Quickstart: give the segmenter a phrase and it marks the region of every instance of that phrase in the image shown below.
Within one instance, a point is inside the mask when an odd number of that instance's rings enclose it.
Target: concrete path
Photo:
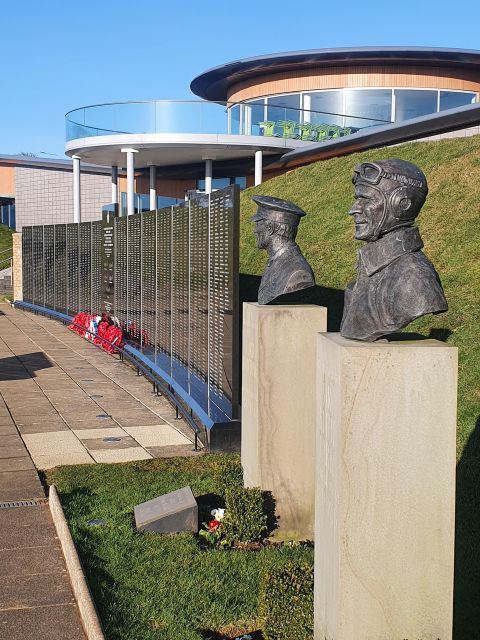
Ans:
[[[33,475],[26,448],[38,470],[60,465],[121,462],[176,455],[193,455],[192,434],[182,421],[175,419],[175,411],[167,400],[152,393],[152,385],[131,368],[74,333],[56,321],[12,308],[7,303],[0,303],[0,396],[4,402],[0,422],[0,449],[13,452],[3,458],[16,458],[4,464],[16,470],[19,481],[27,482]]]
[[[138,460],[159,456],[194,455],[191,434],[183,422],[175,420],[175,411],[165,399],[152,394],[150,384],[132,369],[54,321],[12,308],[7,303],[0,303],[0,639],[5,640],[86,640],[45,494],[36,470],[49,468],[57,465]],[[30,506],[14,505],[20,501],[28,501]]]
[[[5,640],[86,640],[79,614],[48,505],[44,504],[27,507],[0,508],[0,639]],[[2,472],[2,475],[18,476],[18,472]],[[3,495],[12,496],[16,493],[10,493],[3,487]],[[34,486],[32,498],[38,494]]]

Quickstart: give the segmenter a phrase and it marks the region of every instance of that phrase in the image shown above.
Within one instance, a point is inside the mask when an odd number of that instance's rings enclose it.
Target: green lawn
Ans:
[[[222,490],[215,483],[214,466],[221,457],[207,455],[197,458],[178,458],[113,465],[96,465],[64,467],[47,473],[47,481],[56,485],[109,640],[199,640],[202,630],[223,631],[230,636],[258,629],[257,608],[259,582],[264,569],[294,559],[313,563],[313,548],[306,546],[280,546],[251,551],[202,549],[196,537],[188,534],[164,535],[134,533],[133,527],[133,505],[189,484],[199,499],[202,511],[206,514],[219,503],[213,496]],[[87,524],[93,517],[107,520],[106,526],[92,527]]]
[[[6,225],[0,224],[0,268],[4,268],[10,265],[3,265],[3,258],[8,256],[9,257],[11,256],[11,252],[7,254],[7,249],[11,249],[12,245],[12,230],[7,227]]]

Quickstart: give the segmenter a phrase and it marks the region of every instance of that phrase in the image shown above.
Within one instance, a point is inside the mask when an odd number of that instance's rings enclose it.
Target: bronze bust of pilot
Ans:
[[[431,262],[422,252],[423,244],[418,228],[413,225],[428,194],[427,181],[422,171],[414,164],[398,159],[388,159],[372,163],[366,162],[356,166],[352,180],[355,187],[355,201],[349,212],[355,223],[355,238],[367,242],[358,252],[357,269],[357,280],[347,286],[345,293],[345,303],[340,332],[346,338],[367,341],[374,341],[383,336],[397,331],[424,314],[445,312],[448,307],[439,278]]]
[[[256,223],[255,234],[258,248],[267,250],[269,258],[261,282],[258,294],[258,300],[259,304],[265,305],[281,296],[314,286],[316,281],[312,270],[295,241],[299,223],[301,218],[306,215],[304,211],[289,201],[267,196],[254,196],[253,199],[258,206],[257,213],[249,220]]]

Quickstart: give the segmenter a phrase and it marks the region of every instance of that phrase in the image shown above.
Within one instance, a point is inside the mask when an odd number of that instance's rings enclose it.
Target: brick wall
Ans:
[[[16,192],[15,202],[16,206],[16,229],[21,230],[22,226],[36,224],[47,224],[73,222],[73,176],[71,170],[63,170],[17,166],[15,170]],[[81,221],[101,219],[101,207],[111,201],[111,179],[109,175],[81,173]]]

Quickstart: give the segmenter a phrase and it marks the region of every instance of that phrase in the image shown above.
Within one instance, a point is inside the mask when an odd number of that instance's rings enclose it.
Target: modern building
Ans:
[[[480,133],[480,51],[432,48],[372,47],[302,51],[261,56],[224,64],[200,74],[189,85],[199,100],[130,102],[96,105],[75,109],[66,115],[66,153],[72,160],[43,160],[18,156],[0,158],[0,205],[15,205],[17,228],[30,223],[98,219],[103,205],[116,204],[121,214],[157,208],[185,198],[192,191],[209,191],[236,182],[242,187],[258,184],[294,166],[321,158],[323,149],[331,156],[381,144],[386,145],[442,131],[442,135],[470,135]]]
[[[235,181],[244,186],[257,184],[283,170],[268,170],[285,153],[304,149],[323,142],[353,136],[407,120],[477,103],[480,89],[480,52],[452,49],[386,47],[323,49],[262,56],[224,64],[199,75],[191,83],[191,90],[203,100],[134,102],[97,105],[75,109],[66,115],[67,135],[66,152],[76,163],[85,162],[112,167],[112,180],[114,185],[119,166],[127,169],[127,211],[134,212],[135,177],[144,192],[149,192],[152,206],[160,188],[161,195],[179,198],[187,191],[198,189],[207,191]]]

